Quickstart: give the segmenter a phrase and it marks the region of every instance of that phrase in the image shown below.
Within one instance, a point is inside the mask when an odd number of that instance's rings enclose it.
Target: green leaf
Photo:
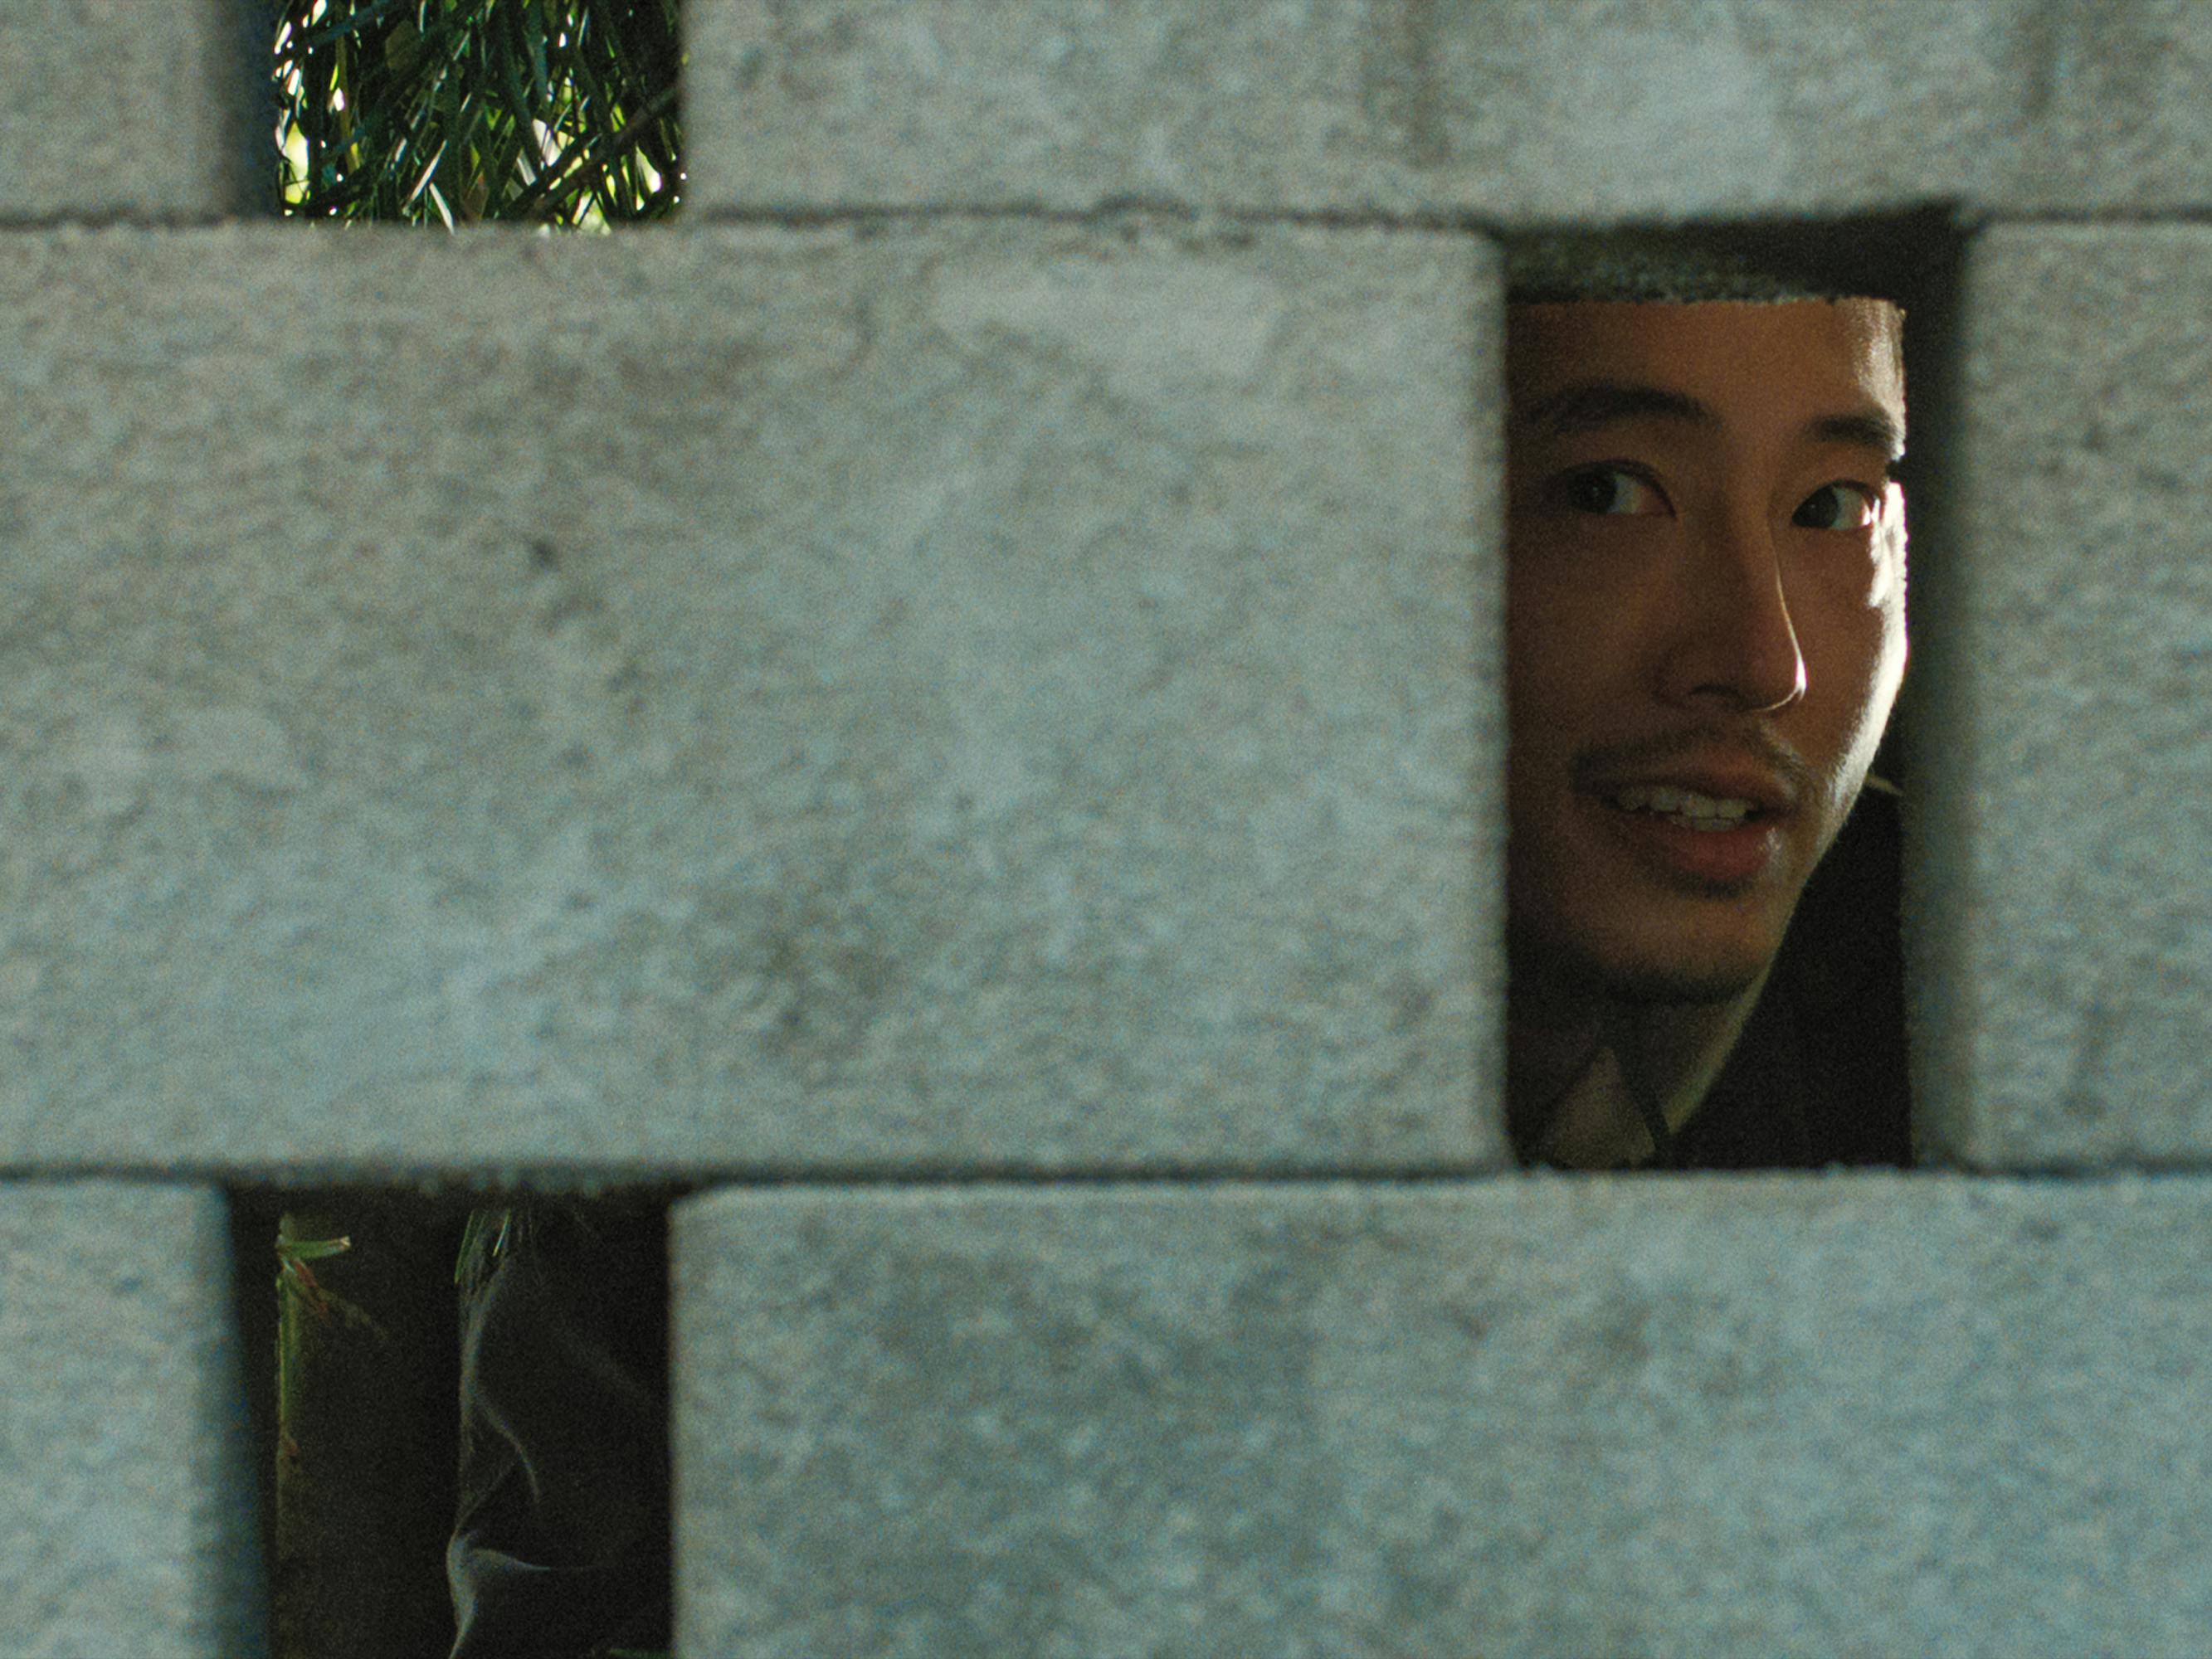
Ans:
[[[550,112],[553,103],[547,58],[544,19],[539,7],[526,4],[522,9],[526,44],[531,65],[538,109]]]
[[[277,1246],[280,1255],[300,1261],[312,1261],[333,1256],[349,1250],[353,1247],[350,1236],[325,1240],[303,1240],[280,1238]]]
[[[486,1234],[497,1228],[489,1247],[492,1261],[496,1261],[507,1248],[513,1216],[512,1207],[479,1207],[471,1209],[465,1224],[454,1271],[454,1283],[461,1284],[467,1262]]]
[[[301,38],[311,46],[342,40],[370,28],[409,3],[410,0],[384,0],[364,6],[357,4],[349,11],[342,0],[325,13],[326,20],[319,27],[301,29]],[[304,13],[312,7],[299,8],[304,20]]]
[[[294,216],[448,223],[459,216],[595,223],[661,216],[678,206],[681,173],[676,88],[683,56],[676,0],[333,0],[310,22],[319,0],[278,0],[271,42],[281,131],[292,131],[303,163],[278,157],[275,177],[281,206]],[[546,124],[559,161],[544,164],[532,120]]]

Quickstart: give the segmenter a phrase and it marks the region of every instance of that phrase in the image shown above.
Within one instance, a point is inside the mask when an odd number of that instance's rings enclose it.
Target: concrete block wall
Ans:
[[[143,222],[188,223],[249,210],[263,136],[253,130],[258,89],[266,86],[257,7],[228,0],[8,0],[0,11],[0,223],[126,217]]]
[[[685,1654],[2196,1654],[2204,1648],[2212,1121],[2207,463],[2212,23],[2186,4],[1305,3],[690,0],[688,216],[674,228],[580,243],[241,223],[232,9],[33,2],[0,20],[0,736],[1,1316],[10,1501],[3,1630],[22,1651],[230,1655],[257,1639],[220,1192],[230,1179],[698,1182],[673,1218],[679,1644]],[[1936,1167],[1909,1176],[1540,1179],[1506,1168],[1498,1118],[1499,236],[1535,227],[1844,216],[1951,206],[1966,247],[1950,356],[1941,543],[1916,544],[1912,965],[1918,1100]],[[119,125],[78,108],[121,74],[149,81]]]
[[[23,872],[10,951],[29,1062],[0,1080],[0,1157],[64,1166],[440,1172],[497,1166],[622,1175],[745,1169],[1477,1168],[1497,1159],[1495,1127],[1469,1109],[1493,1070],[1494,896],[1478,872],[1495,743],[1470,686],[1495,680],[1494,560],[1468,551],[1489,512],[1492,441],[1476,438],[1469,366],[1491,363],[1486,250],[1443,234],[978,222],[892,231],[704,226],[635,240],[307,234],[289,225],[21,233],[0,246],[0,383],[56,440],[11,459],[8,848]]]
[[[1472,1181],[732,1192],[692,1200],[678,1224],[680,1502],[687,1636],[702,1654],[1342,1655],[2192,1654],[2212,1619],[2212,1441],[2201,1425],[2212,1242],[2203,1184],[2166,1181],[2026,1183],[1874,1175],[1644,1182],[1528,1177]]]
[[[180,1183],[15,1177],[0,1185],[0,1352],[8,1356],[0,1435],[0,1650],[47,1659],[102,1653],[222,1655],[258,1652],[263,1620],[240,1350],[234,1316],[229,1237],[219,1191]]]

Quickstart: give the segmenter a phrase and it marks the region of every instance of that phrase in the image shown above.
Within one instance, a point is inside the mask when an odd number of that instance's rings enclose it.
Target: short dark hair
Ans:
[[[1887,301],[1905,314],[1894,278],[1852,258],[1838,258],[1832,240],[1791,231],[1701,230],[1687,232],[1641,230],[1555,232],[1506,239],[1507,304],[1606,302],[1644,304],[1764,303],[1868,299]],[[1902,335],[1892,343],[1899,371],[1904,368]]]
[[[1642,229],[1539,233],[1505,239],[1509,304],[1603,301],[1653,303],[1757,302],[1875,298],[1896,301],[1887,283],[1869,282],[1869,272],[1840,268],[1826,240],[1788,230],[1705,228],[1683,231]]]

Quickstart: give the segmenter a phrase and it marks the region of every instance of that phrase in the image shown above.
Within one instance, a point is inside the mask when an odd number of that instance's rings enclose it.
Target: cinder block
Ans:
[[[84,1655],[146,1655],[156,1659],[227,1659],[264,1651],[265,1619],[231,1287],[230,1250],[222,1195],[205,1189],[104,1182],[15,1182],[0,1183],[0,1353],[8,1357],[0,1416],[0,1645],[16,1659],[76,1659]]]
[[[1324,0],[1269,5],[1208,0],[817,0],[802,8],[692,0],[685,97],[690,202],[703,210],[1032,204],[1073,210],[1127,200],[1244,210],[1489,216],[1521,223],[1815,215],[1904,210],[1947,199],[2002,209],[2200,206],[2212,200],[2212,12],[2182,0],[2125,0],[2091,9],[2021,0],[1932,7],[1909,0],[1628,3],[1625,0]]]
[[[249,210],[252,153],[266,155],[263,171],[274,174],[274,137],[252,131],[255,88],[273,66],[274,26],[269,7],[235,0],[9,0],[0,7],[0,221],[72,218],[204,221]]]
[[[2212,487],[2211,233],[2200,226],[1997,228],[1976,241],[1963,296],[1963,416],[1952,466],[1956,543],[1923,556],[1914,643],[1933,679],[1912,777],[1924,811],[1919,896],[1907,911],[1916,948],[1920,1096],[1929,1136],[1953,1158],[1996,1168],[2195,1163],[2212,1157],[2212,750],[2204,739],[2212,699],[2212,524],[2201,507]]]
[[[2195,212],[2212,204],[2212,106],[2203,94],[2212,70],[2212,12],[2193,0],[2124,0],[2106,12],[2049,0],[1984,1],[1976,8],[1984,17],[2011,137],[1997,138],[1994,182],[1982,191],[1982,205],[2015,215],[2089,211]]]
[[[680,1206],[674,1222],[678,1596],[680,1650],[719,1659],[963,1653],[1178,1656],[2197,1656],[2212,1615],[2212,1421],[2201,1407],[2212,1326],[2212,1185],[2183,1179],[2070,1185],[1951,1177],[1841,1175],[1700,1179],[1512,1177],[1472,1182],[722,1191]]]
[[[38,420],[1,458],[0,865],[9,896],[0,1006],[15,1056],[0,1077],[0,1158],[46,1166],[655,1172],[742,1168],[1470,1168],[1496,1158],[1498,649],[1494,257],[1458,235],[1306,230],[1215,235],[1135,225],[682,232],[602,240],[266,230],[25,236],[0,247],[0,398]]]

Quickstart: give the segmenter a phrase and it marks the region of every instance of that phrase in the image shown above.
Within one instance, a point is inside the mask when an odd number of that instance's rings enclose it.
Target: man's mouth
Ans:
[[[1716,832],[1738,829],[1771,815],[1754,802],[1741,798],[1711,796],[1667,785],[1632,785],[1606,797],[1608,804],[1624,811],[1655,816],[1677,826],[1699,831]]]
[[[1635,785],[1600,796],[1606,820],[1623,846],[1652,872],[1673,879],[1688,878],[1704,887],[1740,888],[1768,874],[1781,848],[1780,812],[1741,797],[1713,796],[1667,785]]]

